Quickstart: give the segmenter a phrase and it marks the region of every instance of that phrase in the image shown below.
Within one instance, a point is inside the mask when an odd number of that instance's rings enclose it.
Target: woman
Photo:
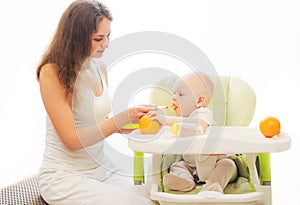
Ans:
[[[112,109],[107,89],[107,78],[104,66],[98,60],[108,46],[109,42],[111,15],[108,9],[102,4],[93,0],[76,0],[65,11],[62,16],[53,39],[48,49],[44,55],[37,69],[37,77],[40,87],[41,96],[47,113],[46,144],[39,176],[39,185],[42,196],[49,204],[64,204],[68,205],[83,204],[151,204],[151,200],[132,192],[133,185],[122,177],[117,174],[117,168],[105,157],[103,149],[103,140],[112,134],[119,131],[121,127],[128,123],[137,123],[140,117],[149,111],[156,108],[149,106],[141,106],[128,109],[110,118],[106,118]]]

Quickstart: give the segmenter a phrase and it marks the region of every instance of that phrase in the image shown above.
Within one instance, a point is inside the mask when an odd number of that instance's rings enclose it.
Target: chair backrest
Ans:
[[[214,119],[219,125],[234,126],[247,126],[251,122],[253,115],[255,111],[256,101],[256,97],[254,92],[250,85],[244,81],[238,78],[230,76],[222,76],[213,80],[215,87],[213,95],[209,106],[208,107],[212,109],[214,114]],[[173,76],[162,80],[158,83],[156,87],[151,90],[149,98],[149,103],[153,104],[162,105],[170,105],[172,99],[174,83],[178,78],[178,76]],[[164,110],[163,112],[167,115],[175,115],[175,112],[172,110]]]

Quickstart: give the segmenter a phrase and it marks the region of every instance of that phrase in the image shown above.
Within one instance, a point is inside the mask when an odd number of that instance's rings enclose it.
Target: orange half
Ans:
[[[139,121],[140,129],[143,134],[155,134],[160,130],[161,126],[158,121],[152,121],[149,115],[144,115]]]

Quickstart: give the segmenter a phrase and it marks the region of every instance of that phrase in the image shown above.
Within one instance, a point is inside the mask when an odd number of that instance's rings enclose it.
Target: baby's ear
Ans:
[[[197,108],[203,107],[203,106],[205,102],[205,96],[204,95],[200,95],[198,98],[196,105]]]

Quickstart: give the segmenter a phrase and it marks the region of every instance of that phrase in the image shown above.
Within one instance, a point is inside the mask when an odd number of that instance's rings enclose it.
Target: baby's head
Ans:
[[[173,105],[174,103],[177,107],[175,110],[176,114],[183,117],[187,117],[195,110],[201,107],[206,107],[209,103],[213,90],[213,84],[211,80],[207,75],[203,73],[195,72],[196,73],[191,73],[184,76],[176,81],[174,88]]]

